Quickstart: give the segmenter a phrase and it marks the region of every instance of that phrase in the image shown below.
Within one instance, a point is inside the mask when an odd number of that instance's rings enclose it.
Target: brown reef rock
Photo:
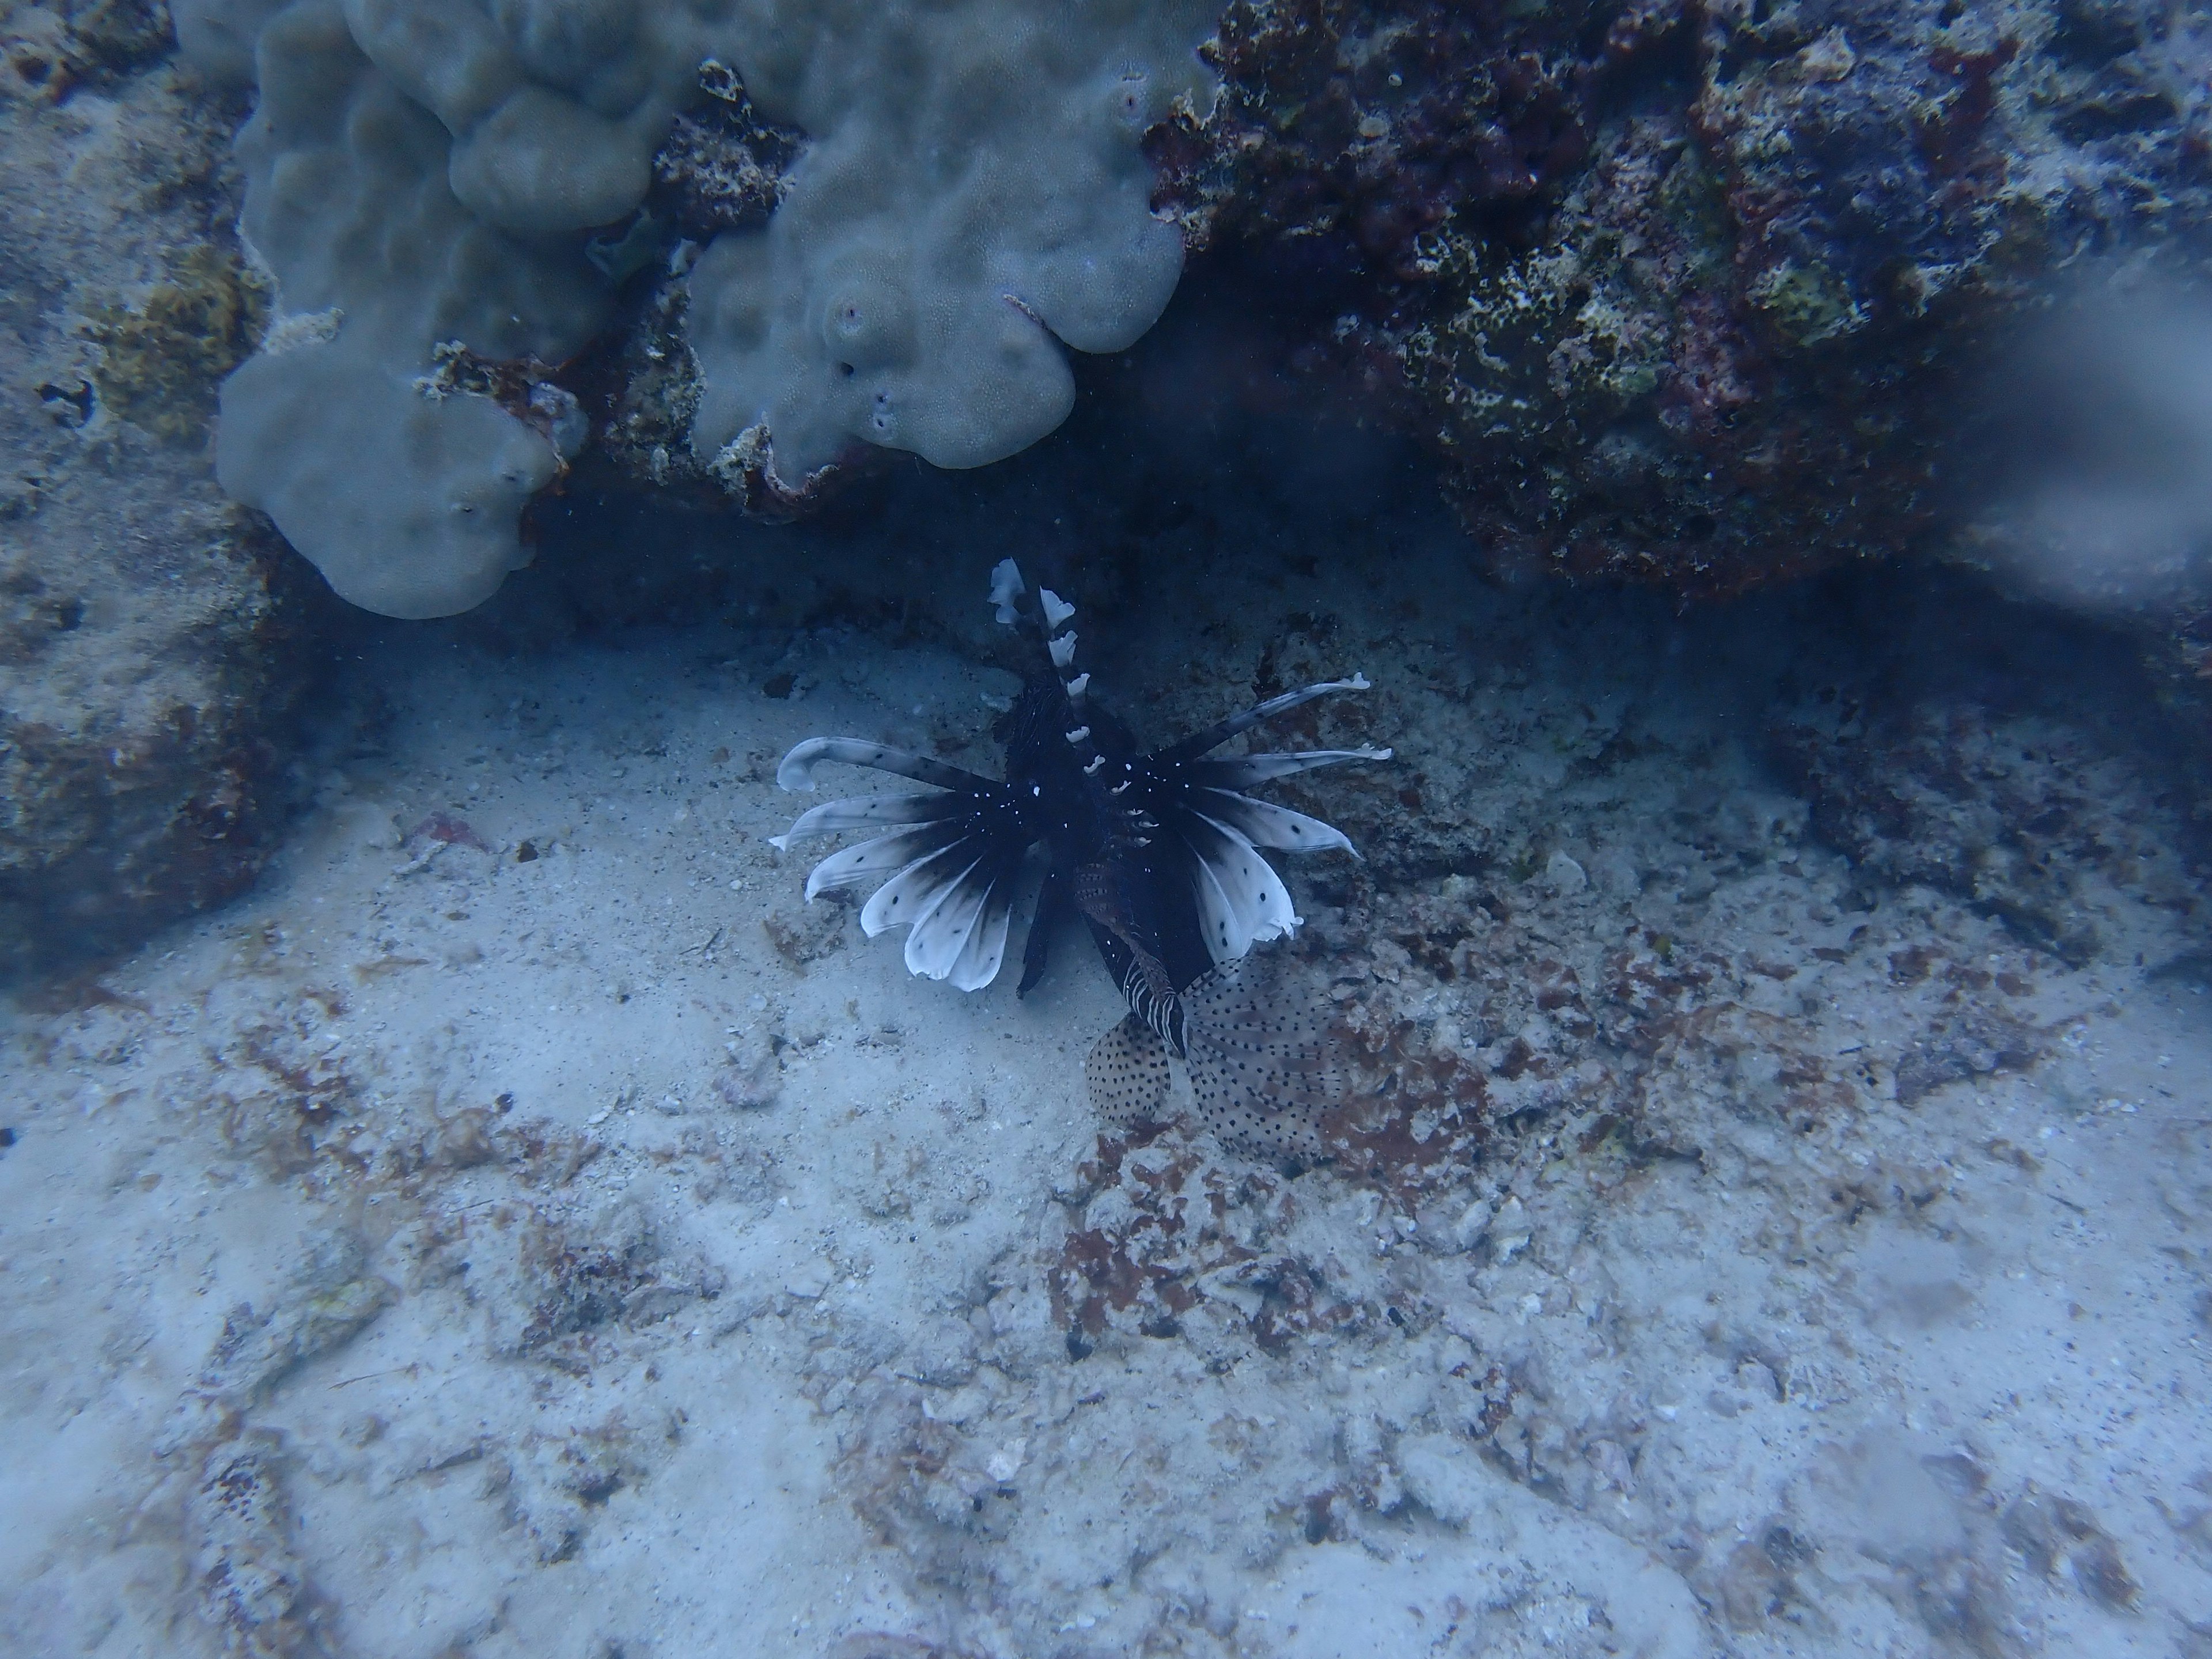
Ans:
[[[2166,246],[2212,204],[2204,74],[2212,31],[2139,0],[1629,0],[1629,4],[1236,0],[1212,49],[1227,90],[1212,118],[1153,131],[1160,203],[1197,243],[1240,250],[1291,291],[1322,297],[1324,352],[1370,390],[1377,411],[1434,444],[1466,524],[1496,568],[1656,581],[1690,593],[1726,592],[1856,557],[1906,550],[1942,528],[1962,388],[2074,265]]]
[[[164,921],[239,893],[265,862],[283,817],[289,714],[308,677],[300,590],[289,557],[264,522],[222,499],[207,458],[216,383],[250,349],[266,302],[236,247],[226,120],[166,62],[167,23],[158,6],[111,3],[19,7],[0,46],[0,982],[131,945]]]

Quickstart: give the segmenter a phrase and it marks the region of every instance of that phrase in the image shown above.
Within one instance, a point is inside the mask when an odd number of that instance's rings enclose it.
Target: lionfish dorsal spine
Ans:
[[[1047,586],[1036,589],[1039,629],[1050,662],[1079,723],[1063,734],[1070,746],[1079,750],[1091,742],[1093,727],[1081,717],[1091,678],[1088,671],[1078,672],[1075,660],[1079,636],[1074,631],[1060,632],[1076,616],[1077,607]],[[1002,625],[1017,626],[1022,612],[1018,601],[1030,591],[1015,560],[1011,557],[1000,561],[993,571],[991,593],[998,620]],[[1085,775],[1094,775],[1106,763],[1106,756],[1093,744]]]

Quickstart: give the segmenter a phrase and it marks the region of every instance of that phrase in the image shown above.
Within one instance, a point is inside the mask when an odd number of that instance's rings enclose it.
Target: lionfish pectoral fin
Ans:
[[[782,789],[811,792],[815,787],[811,774],[823,763],[834,761],[889,772],[945,789],[991,793],[1001,787],[995,781],[932,757],[913,754],[863,739],[847,738],[812,738],[796,744],[779,764],[775,780]]]
[[[1132,1012],[1097,1040],[1083,1063],[1087,1092],[1096,1114],[1110,1129],[1123,1130],[1165,1120],[1172,1077],[1167,1045],[1157,1033]]]
[[[1233,790],[1278,778],[1340,763],[1387,761],[1393,757],[1393,750],[1364,747],[1359,749],[1254,754],[1193,762],[1186,768],[1188,777],[1197,787]]]
[[[1017,990],[1018,996],[1025,996],[1042,979],[1047,969],[1053,935],[1066,919],[1072,901],[1065,880],[1057,868],[1051,868],[1044,875],[1028,929],[1023,957],[1023,974]]]
[[[782,852],[796,840],[859,828],[929,823],[956,816],[969,808],[973,802],[962,793],[933,792],[928,793],[890,793],[830,801],[805,811],[783,835],[767,838],[769,844]]]
[[[904,948],[905,966],[916,975],[939,980],[951,978],[963,962],[975,960],[969,947],[986,936],[986,924],[992,913],[992,901],[1000,886],[996,871],[987,860],[978,859],[949,882],[927,912],[913,921]],[[994,975],[1000,952],[991,956],[990,965]]]
[[[1326,1155],[1322,1115],[1345,1099],[1344,1046],[1328,1028],[1329,1006],[1291,981],[1291,963],[1279,952],[1262,951],[1204,975],[1184,993],[1185,1054],[1200,1121],[1233,1152],[1315,1159]]]
[[[1349,838],[1334,826],[1291,809],[1223,789],[1202,787],[1197,791],[1195,808],[1209,819],[1238,832],[1256,847],[1298,851],[1340,850],[1360,857]]]
[[[1176,814],[1176,826],[1192,860],[1191,882],[1207,946],[1216,965],[1243,957],[1255,941],[1273,940],[1293,931],[1302,922],[1279,877],[1243,833],[1193,809]]]
[[[1170,764],[1191,760],[1211,751],[1225,741],[1261,722],[1316,698],[1341,691],[1364,691],[1372,688],[1363,674],[1356,674],[1350,679],[1315,684],[1278,696],[1157,752],[1155,760]]]
[[[956,960],[948,976],[956,988],[963,991],[982,990],[994,981],[1003,962],[1015,896],[1018,870],[1002,870],[993,880],[985,899],[979,924]]]
[[[805,885],[805,896],[810,903],[823,891],[842,890],[876,879],[890,878],[922,860],[958,845],[965,836],[958,823],[938,820],[891,832],[843,849],[821,860],[813,869]]]

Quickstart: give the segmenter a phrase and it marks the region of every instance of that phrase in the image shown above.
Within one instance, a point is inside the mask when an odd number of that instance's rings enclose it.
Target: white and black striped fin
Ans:
[[[969,838],[969,831],[960,822],[941,820],[890,833],[833,854],[815,866],[805,885],[805,896],[810,902],[824,891],[840,890],[891,876],[937,853]]]
[[[963,991],[981,990],[994,981],[1005,958],[1018,873],[1018,860],[991,877],[977,922],[951,965],[948,976],[956,988]]]
[[[1255,754],[1188,763],[1183,774],[1194,786],[1232,790],[1267,781],[1339,763],[1389,760],[1394,750],[1364,747],[1355,750],[1336,750],[1283,753]]]
[[[880,794],[828,802],[804,812],[783,835],[768,838],[769,844],[785,851],[794,840],[856,829],[928,823],[958,815],[972,807],[972,800],[954,793],[911,793]]]
[[[924,914],[912,921],[902,955],[909,972],[934,980],[945,979],[981,925],[993,884],[981,859],[977,860],[943,888]]]
[[[941,788],[996,793],[1002,787],[995,781],[931,757],[915,755],[865,740],[848,738],[814,738],[793,746],[779,765],[775,781],[784,790],[811,791],[815,787],[811,774],[820,764],[834,761],[892,773]]]
[[[1168,1047],[1159,1036],[1133,1013],[1126,1017],[1096,1042],[1083,1063],[1086,1088],[1093,1109],[1109,1131],[1121,1132],[1166,1119],[1171,1079]]]
[[[1334,848],[1359,856],[1350,840],[1334,826],[1292,810],[1226,790],[1209,787],[1194,791],[1190,805],[1207,817],[1239,832],[1257,847],[1310,852]]]
[[[1153,758],[1164,765],[1190,760],[1211,751],[1230,738],[1268,719],[1322,696],[1341,691],[1363,691],[1372,688],[1363,674],[1355,674],[1351,679],[1316,684],[1278,696],[1201,732],[1158,751]]]
[[[910,973],[935,980],[951,979],[958,989],[978,990],[993,982],[1003,961],[1020,860],[991,857],[979,842],[956,844],[902,869],[873,895],[861,912],[861,926],[872,937],[898,925],[909,927],[902,958]]]
[[[872,939],[894,927],[917,924],[957,887],[981,858],[984,849],[975,840],[964,837],[906,864],[881,885],[862,907],[860,921],[865,933]]]
[[[1341,1047],[1322,1024],[1329,1012],[1290,980],[1282,952],[1262,952],[1207,973],[1184,993],[1185,1051],[1200,1122],[1233,1152],[1249,1155],[1315,1161],[1328,1152],[1322,1133],[1323,1113],[1342,1102],[1346,1085]]]
[[[1255,942],[1277,939],[1294,930],[1300,923],[1286,887],[1245,836],[1194,811],[1176,812],[1173,822],[1192,858],[1191,880],[1202,933],[1214,963],[1231,963],[1247,954]]]

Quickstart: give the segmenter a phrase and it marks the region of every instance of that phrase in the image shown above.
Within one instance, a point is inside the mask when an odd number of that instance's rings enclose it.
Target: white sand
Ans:
[[[1381,681],[1373,726],[1496,850],[1478,878],[1426,877],[1377,899],[1335,869],[1307,908],[1349,996],[1419,1024],[1413,1048],[1480,1076],[1500,1127],[1486,1162],[1396,1193],[1325,1168],[1290,1178],[1174,1134],[1101,1163],[1078,1066],[1120,1007],[1086,944],[1072,933],[1030,1000],[916,981],[843,910],[799,903],[805,860],[764,846],[801,804],[773,787],[773,759],[801,736],[852,731],[995,767],[987,726],[1012,676],[860,636],[697,631],[507,661],[425,640],[376,665],[389,725],[333,737],[318,805],[259,892],[104,973],[88,1006],[12,1016],[0,1161],[1,1646],[18,1654],[683,1655],[2146,1654],[2212,1651],[2212,1456],[2206,1426],[2212,1054],[2200,985],[2151,969],[2202,946],[2191,883],[2100,854],[2079,900],[2104,945],[2074,969],[1953,899],[1911,885],[1850,908],[1851,875],[1719,714],[1592,691],[1609,669],[1571,642],[1509,674],[1354,594],[1344,623],[1315,660]],[[1133,696],[1149,658],[1099,678],[1152,732],[1234,706],[1272,622],[1258,614],[1158,704]],[[1915,1043],[1980,1010],[2033,1046],[1899,1103]],[[1155,1288],[1070,1345],[1086,1240]],[[1385,835],[1397,780],[1343,787],[1355,836]],[[463,819],[491,850],[399,836],[435,811]],[[1164,604],[1158,661],[1188,659],[1194,611]],[[2119,781],[2114,832],[2158,839]],[[781,669],[811,688],[791,701],[757,690]]]

